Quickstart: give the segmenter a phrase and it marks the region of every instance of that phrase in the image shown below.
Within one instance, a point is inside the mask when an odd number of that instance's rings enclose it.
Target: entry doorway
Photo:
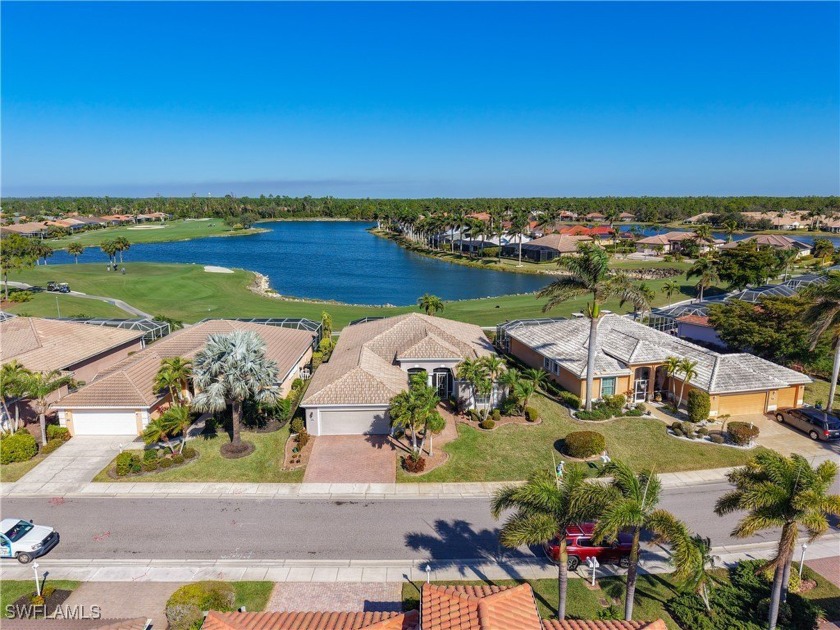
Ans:
[[[645,402],[648,396],[650,377],[650,369],[646,367],[635,369],[634,382],[633,399],[636,403],[641,402]]]
[[[436,389],[438,397],[442,400],[446,400],[450,397],[452,389],[451,381],[452,383],[451,371],[448,369],[439,369],[434,369],[432,384]]]

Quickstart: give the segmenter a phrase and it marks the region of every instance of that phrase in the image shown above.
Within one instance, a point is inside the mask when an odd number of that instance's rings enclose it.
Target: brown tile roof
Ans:
[[[567,235],[554,233],[529,241],[526,245],[530,247],[536,246],[554,249],[561,253],[572,253],[577,252],[578,244],[583,241],[592,241],[591,237],[584,235]]]
[[[14,317],[0,323],[0,361],[4,363],[14,360],[19,361],[25,368],[35,371],[63,370],[142,337],[144,333],[140,331],[132,331],[108,327],[92,326],[80,323],[27,317]]]
[[[432,358],[475,358],[493,353],[492,346],[478,326],[415,313],[372,321],[345,327],[329,361],[315,372],[302,403],[303,407],[333,404],[387,404],[394,395],[408,388],[407,374],[396,364],[396,360]],[[439,353],[447,353],[442,356],[428,356]]]
[[[544,630],[667,630],[667,626],[663,620],[659,619],[652,622],[608,620],[542,620]]]
[[[532,590],[529,584],[521,584],[513,587],[495,586],[445,586],[430,584],[424,584],[422,593],[421,614],[421,629],[429,630],[542,630]]]
[[[154,390],[154,380],[162,359],[175,357],[192,358],[203,348],[209,335],[215,333],[229,333],[235,330],[253,330],[266,342],[268,357],[277,363],[281,382],[285,381],[290,372],[313,342],[314,333],[306,331],[254,323],[225,320],[212,320],[174,332],[140,352],[126,358],[105,370],[92,382],[78,391],[62,398],[54,407],[59,408],[99,407],[104,408],[146,408],[155,404],[161,397]]]
[[[2,231],[12,232],[22,234],[29,234],[43,232],[47,232],[47,226],[45,222],[25,222],[6,226],[2,226]]]
[[[419,630],[417,623],[418,616],[416,610],[407,613],[385,612],[257,612],[247,613],[210,611],[204,621],[202,630]]]

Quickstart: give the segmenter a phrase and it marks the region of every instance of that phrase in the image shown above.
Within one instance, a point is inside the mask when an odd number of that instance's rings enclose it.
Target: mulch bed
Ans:
[[[467,416],[459,416],[458,422],[462,423],[482,431],[492,431],[502,426],[511,424],[531,426],[537,426],[543,423],[541,418],[534,422],[528,422],[524,415],[518,416],[502,416],[500,420],[496,422],[493,429],[484,429],[480,427],[479,423],[472,420]]]
[[[236,446],[230,442],[225,444],[220,449],[221,456],[227,459],[239,459],[250,455],[254,452],[256,447],[252,442],[242,441],[240,445]]]
[[[243,425],[243,429],[249,432],[258,433],[271,433],[279,430],[286,426],[289,422],[289,420],[280,421],[276,420],[273,420],[261,426],[253,426]]]
[[[26,612],[30,613],[29,618],[41,618],[52,615],[56,610],[60,606],[69,598],[73,591],[69,590],[55,589],[46,597],[44,606],[34,606],[31,599],[37,594],[33,591],[30,595],[25,595],[17,599],[13,604],[15,611],[22,615]]]
[[[294,434],[286,441],[285,448],[283,470],[295,470],[302,469],[306,467],[313,449],[315,437],[310,436],[307,443],[299,453],[293,453],[293,449],[298,446]]]

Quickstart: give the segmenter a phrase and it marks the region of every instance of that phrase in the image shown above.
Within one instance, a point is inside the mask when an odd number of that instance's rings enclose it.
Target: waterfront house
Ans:
[[[697,239],[696,234],[692,232],[673,231],[662,234],[655,235],[636,240],[636,248],[637,252],[647,255],[655,255],[660,252],[664,254],[673,254],[681,252],[683,249],[685,241],[693,241]],[[720,240],[716,240],[712,243],[706,242],[700,242],[700,253],[718,248],[724,242]]]
[[[425,372],[430,386],[435,387],[441,400],[455,399],[461,407],[495,405],[502,394],[495,388],[487,399],[472,400],[469,387],[457,379],[457,367],[464,359],[476,359],[494,354],[493,347],[479,326],[410,312],[400,316],[363,321],[344,327],[329,361],[316,370],[301,404],[305,411],[307,430],[312,435],[337,435],[388,434],[390,430],[389,405],[395,395],[408,389],[410,375]]]
[[[562,255],[572,255],[577,253],[579,243],[591,241],[591,236],[567,236],[559,234],[549,234],[542,237],[534,239],[522,245],[522,258],[535,262],[544,262],[553,260]],[[519,247],[515,242],[502,247],[502,255],[509,257],[518,257]]]
[[[708,393],[711,401],[710,416],[758,414],[785,407],[798,407],[803,404],[804,388],[812,380],[805,375],[747,353],[721,354],[615,314],[608,314],[599,319],[593,388],[593,399],[615,394],[625,394],[630,401],[639,402],[670,397],[682,389],[684,402],[690,390],[697,389]],[[496,345],[531,367],[545,369],[553,381],[583,399],[586,392],[588,345],[590,322],[587,317],[563,320],[526,320],[506,323],[498,326]],[[696,362],[696,373],[684,386],[679,374],[668,375],[666,366],[669,356]]]
[[[15,234],[29,238],[43,238],[47,235],[49,228],[47,222],[23,222],[0,227],[0,236],[6,236],[10,234]]]
[[[757,249],[771,248],[781,250],[795,250],[798,257],[810,255],[813,249],[812,245],[796,240],[786,236],[774,234],[757,234],[738,241],[733,241],[721,246],[721,249],[730,249],[738,246],[742,244],[754,244]]]

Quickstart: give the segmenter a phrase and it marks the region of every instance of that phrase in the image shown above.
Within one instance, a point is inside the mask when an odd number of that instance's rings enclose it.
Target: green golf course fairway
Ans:
[[[319,320],[324,309],[331,314],[336,329],[340,329],[350,321],[364,317],[388,316],[416,310],[411,307],[367,307],[328,302],[276,299],[257,295],[248,289],[254,278],[254,273],[238,269],[231,273],[206,273],[202,265],[179,264],[132,263],[126,265],[128,274],[108,274],[100,264],[75,264],[34,267],[10,273],[10,279],[44,287],[49,280],[68,282],[73,290],[89,294],[120,299],[148,313],[163,315],[190,323],[207,318],[286,317],[302,317]],[[539,300],[532,294],[447,302],[441,316],[489,327],[506,320],[547,316],[542,311],[543,300]],[[55,300],[33,301],[13,309],[35,316],[55,317]],[[581,310],[588,298],[582,297],[567,302],[551,311],[550,316],[562,316]],[[682,277],[678,277],[685,295],[673,295],[673,302],[693,294],[693,287]],[[664,281],[647,281],[656,292],[658,305],[667,301],[660,289]],[[629,308],[619,309],[617,302],[608,302],[605,308],[627,312]]]

